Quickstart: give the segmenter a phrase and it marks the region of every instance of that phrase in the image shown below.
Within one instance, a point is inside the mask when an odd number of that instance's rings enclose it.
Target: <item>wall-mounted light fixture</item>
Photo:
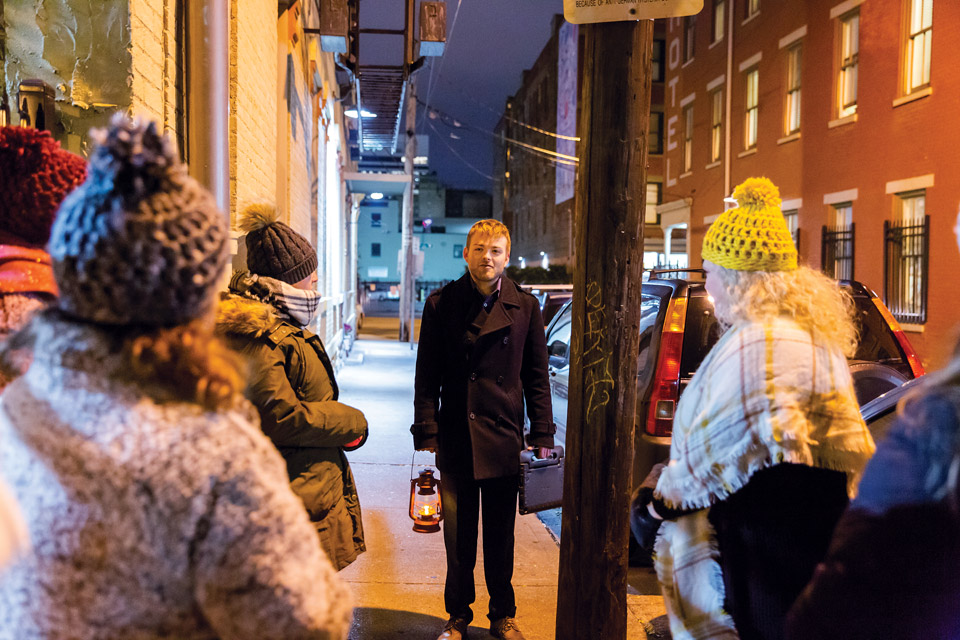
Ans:
[[[19,84],[19,92],[17,101],[20,126],[50,131],[55,121],[54,90],[43,81],[38,79],[26,79]]]
[[[354,119],[358,118],[358,112],[356,108],[352,108],[344,111],[344,116]],[[376,118],[377,114],[370,112],[365,109],[361,109],[359,113],[364,119],[372,118]]]
[[[384,198],[384,194],[380,192],[374,192],[369,194],[369,198],[373,200],[381,200]]]

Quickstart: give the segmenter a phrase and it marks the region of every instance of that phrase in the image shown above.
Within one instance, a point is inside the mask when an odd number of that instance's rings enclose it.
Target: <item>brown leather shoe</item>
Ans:
[[[465,618],[451,617],[445,624],[440,635],[438,636],[437,640],[465,640],[467,637],[467,631],[469,623]]]
[[[515,618],[505,617],[491,622],[490,631],[491,636],[504,640],[526,640],[518,626]]]

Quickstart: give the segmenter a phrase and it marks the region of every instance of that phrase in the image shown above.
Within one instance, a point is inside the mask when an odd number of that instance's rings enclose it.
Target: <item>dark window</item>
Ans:
[[[174,11],[175,29],[176,33],[174,59],[175,65],[174,84],[175,102],[174,109],[176,124],[176,141],[179,149],[181,161],[189,162],[188,151],[188,99],[187,95],[189,84],[188,70],[189,66],[188,55],[189,40],[188,35],[187,8],[187,0],[176,0]]]
[[[661,39],[655,39],[653,43],[651,78],[653,82],[664,82],[664,63],[665,41]]]
[[[371,257],[381,257],[381,243],[371,243]]]
[[[648,142],[648,154],[663,154],[663,121],[664,115],[662,112],[650,111]]]
[[[378,228],[382,227],[382,213],[378,212],[371,212],[371,228]]]
[[[858,347],[853,359],[858,360],[877,362],[893,366],[905,374],[910,373],[910,367],[899,346],[894,335],[884,319],[880,311],[870,298],[865,296],[853,296],[858,320],[859,338]]]
[[[686,62],[693,59],[695,51],[695,37],[696,15],[692,15],[684,18],[684,38],[683,61]]]
[[[554,326],[547,340],[548,355],[550,365],[559,369],[567,366],[569,355],[569,345],[571,337],[571,330],[572,326],[571,315],[569,313]]]

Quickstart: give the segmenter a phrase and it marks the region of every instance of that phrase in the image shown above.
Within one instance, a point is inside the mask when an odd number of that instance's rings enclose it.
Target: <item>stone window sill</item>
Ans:
[[[893,107],[897,107],[926,97],[932,94],[932,87],[927,86],[912,93],[893,100]]]
[[[844,117],[835,119],[828,122],[828,128],[834,128],[842,126],[847,124],[851,124],[857,122],[858,116],[857,112],[852,114]]]

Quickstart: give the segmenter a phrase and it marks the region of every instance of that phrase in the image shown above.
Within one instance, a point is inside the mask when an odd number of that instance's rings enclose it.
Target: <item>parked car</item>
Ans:
[[[540,306],[545,328],[549,325],[552,320],[563,306],[572,299],[573,293],[573,284],[551,284],[549,285],[521,285],[521,287],[536,297],[540,303]]]
[[[701,362],[722,333],[714,314],[713,304],[701,279],[679,278],[680,270],[653,271],[642,285],[638,364],[634,485],[639,485],[652,465],[668,457],[676,403]],[[850,362],[856,393],[861,406],[910,379],[923,375],[924,371],[919,359],[894,318],[875,294],[861,283],[853,281],[841,281],[841,285],[851,293],[859,313],[860,337],[857,352]],[[572,325],[572,304],[567,302],[547,328],[550,384],[558,441],[564,442],[568,407],[569,349]],[[697,269],[687,269],[683,273],[703,273]]]

